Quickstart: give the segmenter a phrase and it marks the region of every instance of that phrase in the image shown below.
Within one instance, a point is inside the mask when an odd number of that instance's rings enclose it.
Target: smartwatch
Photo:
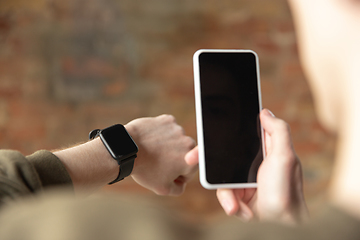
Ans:
[[[134,161],[137,156],[138,148],[136,144],[127,131],[124,126],[120,124],[117,124],[101,130],[99,129],[92,130],[89,134],[89,140],[93,139],[99,136],[101,140],[112,157],[118,162],[119,168],[119,173],[116,179],[108,184],[112,184],[117,182],[123,179],[131,174],[134,165]]]

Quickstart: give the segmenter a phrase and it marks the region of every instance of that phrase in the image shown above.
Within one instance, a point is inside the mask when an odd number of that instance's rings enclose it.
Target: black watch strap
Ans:
[[[108,184],[110,185],[117,182],[122,180],[126,177],[130,175],[132,171],[134,165],[134,161],[137,156],[138,155],[134,155],[126,159],[119,161],[118,160],[119,168],[119,173],[116,179],[109,183]]]

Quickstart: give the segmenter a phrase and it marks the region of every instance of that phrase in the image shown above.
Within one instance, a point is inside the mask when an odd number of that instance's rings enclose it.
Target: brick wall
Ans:
[[[110,0],[5,0],[0,2],[0,148],[16,149],[26,154],[42,148],[51,149],[62,147],[86,140],[90,129],[104,127],[114,123],[125,123],[137,117],[154,116],[164,113],[173,114],[189,135],[196,138],[192,68],[192,55],[199,48],[229,48],[252,49],[258,53],[260,60],[263,100],[263,105],[291,124],[296,151],[303,162],[306,195],[312,212],[324,201],[324,190],[327,185],[332,165],[334,137],[325,132],[317,122],[310,93],[298,59],[294,29],[288,7],[285,0]],[[220,210],[214,192],[201,189],[197,178],[192,181],[184,195],[178,198],[154,197],[163,203],[186,212],[190,216],[212,216]],[[153,195],[128,180],[104,190],[129,192],[141,195]]]

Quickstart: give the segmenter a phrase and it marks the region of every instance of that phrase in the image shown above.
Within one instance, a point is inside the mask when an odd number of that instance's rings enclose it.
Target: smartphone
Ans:
[[[207,189],[228,188],[252,188],[257,187],[256,181],[258,169],[264,157],[264,144],[263,131],[260,123],[259,114],[262,108],[258,56],[253,50],[235,50],[203,49],[196,52],[193,57],[194,69],[196,119],[199,156],[199,172],[201,185]]]

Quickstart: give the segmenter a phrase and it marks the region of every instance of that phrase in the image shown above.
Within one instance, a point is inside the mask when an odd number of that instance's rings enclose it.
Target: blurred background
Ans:
[[[315,214],[324,201],[331,171],[335,137],[324,131],[317,121],[313,106],[311,94],[299,62],[293,23],[286,0],[62,0],[0,0],[0,149],[16,149],[27,155],[39,149],[57,149],[87,140],[88,132],[95,128],[103,128],[115,123],[126,123],[135,118],[159,115],[165,113],[173,114],[189,136],[196,138],[192,59],[193,52],[201,48],[221,48],[252,49],[259,54],[263,106],[272,110],[275,115],[287,121],[291,126],[295,149],[303,164],[306,197],[311,213]],[[197,176],[189,185],[184,195],[180,197],[160,197],[138,186],[129,178],[117,184],[104,188],[103,192],[117,192],[153,198],[186,218],[194,220],[210,220],[225,215],[216,200],[215,191],[202,189]]]

